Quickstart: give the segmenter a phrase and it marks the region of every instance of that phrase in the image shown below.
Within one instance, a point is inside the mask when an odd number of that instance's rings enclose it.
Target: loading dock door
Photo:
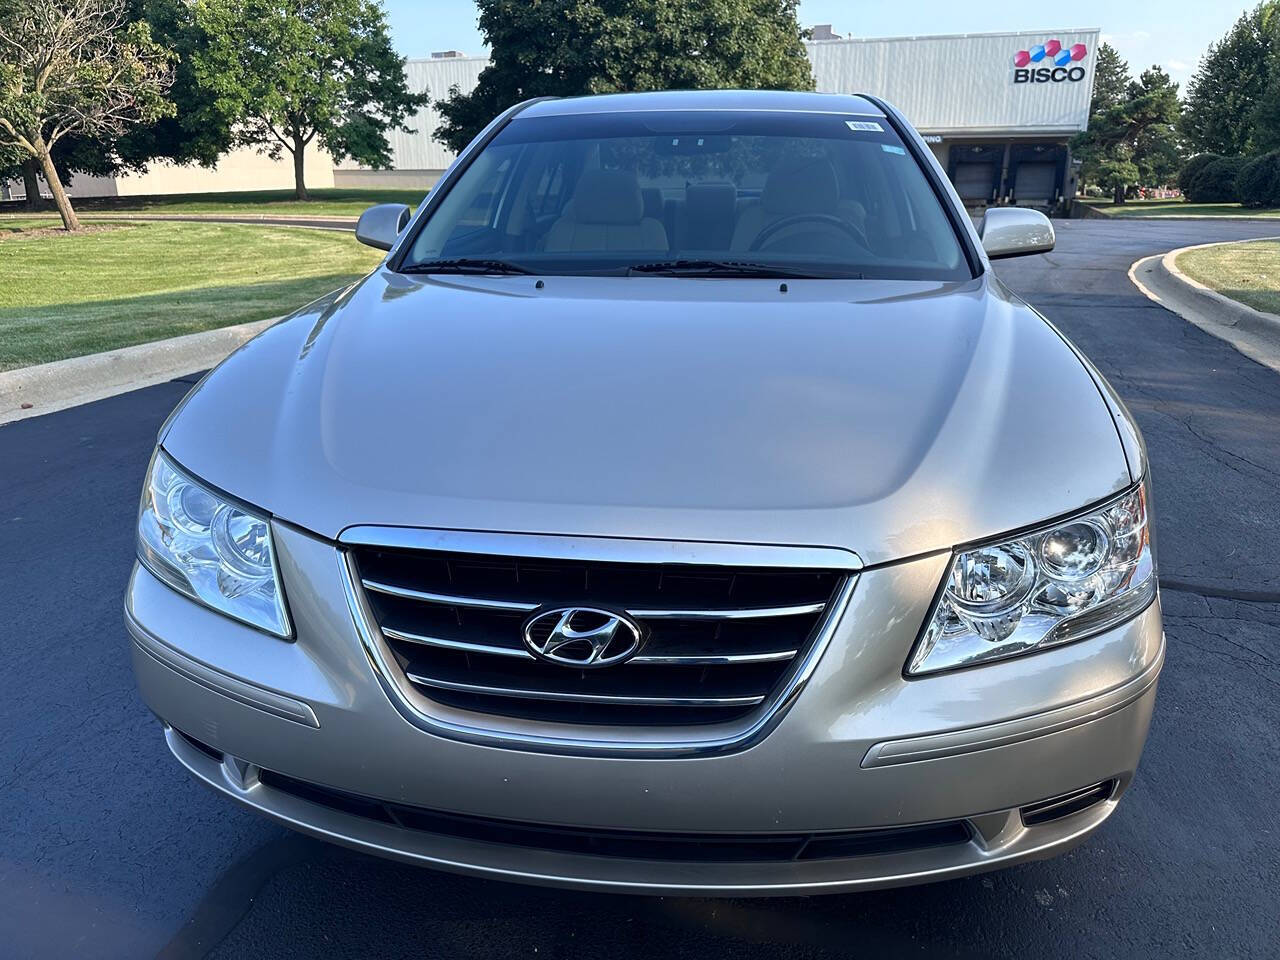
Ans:
[[[1056,162],[1021,163],[1017,165],[1013,187],[1013,197],[1016,204],[1027,206],[1049,206],[1054,203],[1057,187],[1058,168]]]
[[[958,194],[965,203],[988,203],[992,200],[993,188],[996,177],[996,167],[994,162],[961,162],[954,165],[953,182]]]

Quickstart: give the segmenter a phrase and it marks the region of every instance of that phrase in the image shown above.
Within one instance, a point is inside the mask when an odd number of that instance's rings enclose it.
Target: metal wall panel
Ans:
[[[870,93],[896,104],[918,129],[933,133],[1031,136],[1078,132],[1086,127],[1099,35],[1097,28],[1020,33],[819,41],[806,44],[819,92]],[[1065,49],[1082,42],[1088,51],[1082,60],[1071,63],[1084,68],[1085,74],[1078,82],[1014,83],[1014,55],[1051,40],[1058,40]],[[1048,58],[1030,67],[1053,66]]]
[[[392,165],[397,170],[443,170],[453,161],[454,153],[434,139],[434,132],[442,120],[432,104],[416,114],[408,125],[415,132],[392,131],[387,134],[392,153]],[[411,59],[406,62],[406,73],[410,90],[416,93],[427,91],[433,101],[446,99],[452,86],[457,85],[462,92],[469,92],[475,87],[480,73],[488,64],[487,57]],[[360,169],[359,164],[347,159],[337,169]]]

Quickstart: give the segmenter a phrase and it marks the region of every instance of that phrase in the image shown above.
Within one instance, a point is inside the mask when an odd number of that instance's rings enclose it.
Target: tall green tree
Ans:
[[[1128,84],[1122,100],[1104,108],[1091,118],[1087,131],[1075,138],[1072,145],[1077,157],[1082,160],[1082,173],[1087,181],[1097,183],[1111,191],[1115,203],[1123,203],[1129,186],[1141,183],[1162,184],[1171,181],[1176,174],[1179,162],[1179,147],[1176,129],[1180,109],[1177,86],[1159,66],[1153,66]]]
[[[461,150],[497,113],[529,97],[672,89],[739,88],[812,89],[814,84],[797,17],[798,0],[478,0],[480,28],[491,51],[491,62],[480,75],[476,88],[466,95],[455,88],[437,105],[444,119],[434,136],[455,151]]]
[[[172,83],[167,96],[176,109],[148,123],[135,125],[114,143],[114,150],[126,168],[141,169],[152,160],[165,160],[180,164],[194,163],[211,168],[233,145],[233,128],[236,116],[227,100],[219,96],[218,85],[206,84],[197,71],[196,52],[209,48],[212,39],[196,20],[194,5],[188,0],[128,0],[130,19],[146,23],[153,39],[174,55]]]
[[[405,122],[428,101],[427,93],[413,94],[408,89],[403,60],[391,47],[385,14],[378,0],[194,0],[194,18],[206,41],[190,54],[197,83],[216,92],[213,108],[217,115],[232,118],[233,140],[277,158],[287,151],[292,155],[296,197],[306,199],[304,151],[315,140],[338,162],[349,157],[374,168],[390,167],[391,153],[386,134],[391,129],[408,129]]]
[[[1256,152],[1263,153],[1280,149],[1280,42],[1273,46],[1267,86],[1254,106],[1253,119],[1254,128],[1251,145]]]
[[[1280,46],[1280,0],[1265,0],[1252,10],[1242,15],[1223,38],[1209,47],[1188,85],[1181,130],[1194,153],[1209,152],[1232,156],[1245,154],[1254,149],[1257,108],[1271,84],[1273,68],[1278,61],[1275,54]]]
[[[154,43],[170,52],[171,84],[165,95],[174,107],[128,125],[123,131],[95,138],[75,134],[63,139],[50,151],[64,186],[70,185],[77,175],[107,176],[129,171],[143,171],[151,161],[160,160],[213,166],[232,144],[232,124],[235,118],[218,111],[215,92],[203,86],[194,75],[191,53],[207,44],[208,38],[196,25],[189,0],[125,0],[124,18],[127,23],[144,22]],[[38,187],[39,163],[16,154],[0,161],[0,180],[23,180],[26,186],[27,208],[36,210],[41,204]]]
[[[1105,42],[1098,48],[1090,107],[1091,118],[1123,102],[1132,79],[1128,64],[1109,43]]]
[[[1129,87],[1126,98],[1127,112],[1133,123],[1133,161],[1138,167],[1140,184],[1151,186],[1165,186],[1174,182],[1182,162],[1182,149],[1177,127],[1181,113],[1178,86],[1160,66],[1154,65],[1142,73]]]
[[[0,148],[37,163],[67,230],[79,230],[80,223],[65,192],[55,155],[77,136],[88,141],[109,142],[133,124],[149,121],[174,109],[164,96],[170,82],[170,55],[153,41],[145,24],[127,21],[123,0],[0,0]]]

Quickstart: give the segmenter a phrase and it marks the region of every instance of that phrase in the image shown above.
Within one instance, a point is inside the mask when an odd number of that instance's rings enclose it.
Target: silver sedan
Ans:
[[[419,209],[373,207],[356,234],[388,255],[370,276],[290,315],[233,355],[191,392],[162,430],[143,493],[126,613],[138,682],[178,762],[219,792],[291,827],[362,850],[440,869],[579,888],[739,896],[833,892],[953,877],[1063,852],[1105,822],[1136,775],[1164,654],[1144,449],[1132,418],[1100,375],[1056,329],[998,282],[989,261],[1052,249],[1053,226],[1038,212],[993,207],[976,229],[921,138],[892,107],[872,97],[756,92],[638,94],[529,102],[502,113],[463,153]]]

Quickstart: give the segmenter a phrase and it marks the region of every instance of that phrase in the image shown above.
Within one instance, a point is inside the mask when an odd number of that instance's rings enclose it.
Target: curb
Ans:
[[[85,356],[26,367],[0,373],[0,424],[38,416],[171,380],[213,367],[241,345],[282,318],[275,317]]]
[[[1280,240],[1279,236],[1192,245],[1138,260],[1129,268],[1128,277],[1145,296],[1208,333],[1229,343],[1249,358],[1280,373],[1280,316],[1260,311],[1231,299],[1190,278],[1177,269],[1175,261],[1183,252],[1230,243],[1249,243],[1264,240]]]

